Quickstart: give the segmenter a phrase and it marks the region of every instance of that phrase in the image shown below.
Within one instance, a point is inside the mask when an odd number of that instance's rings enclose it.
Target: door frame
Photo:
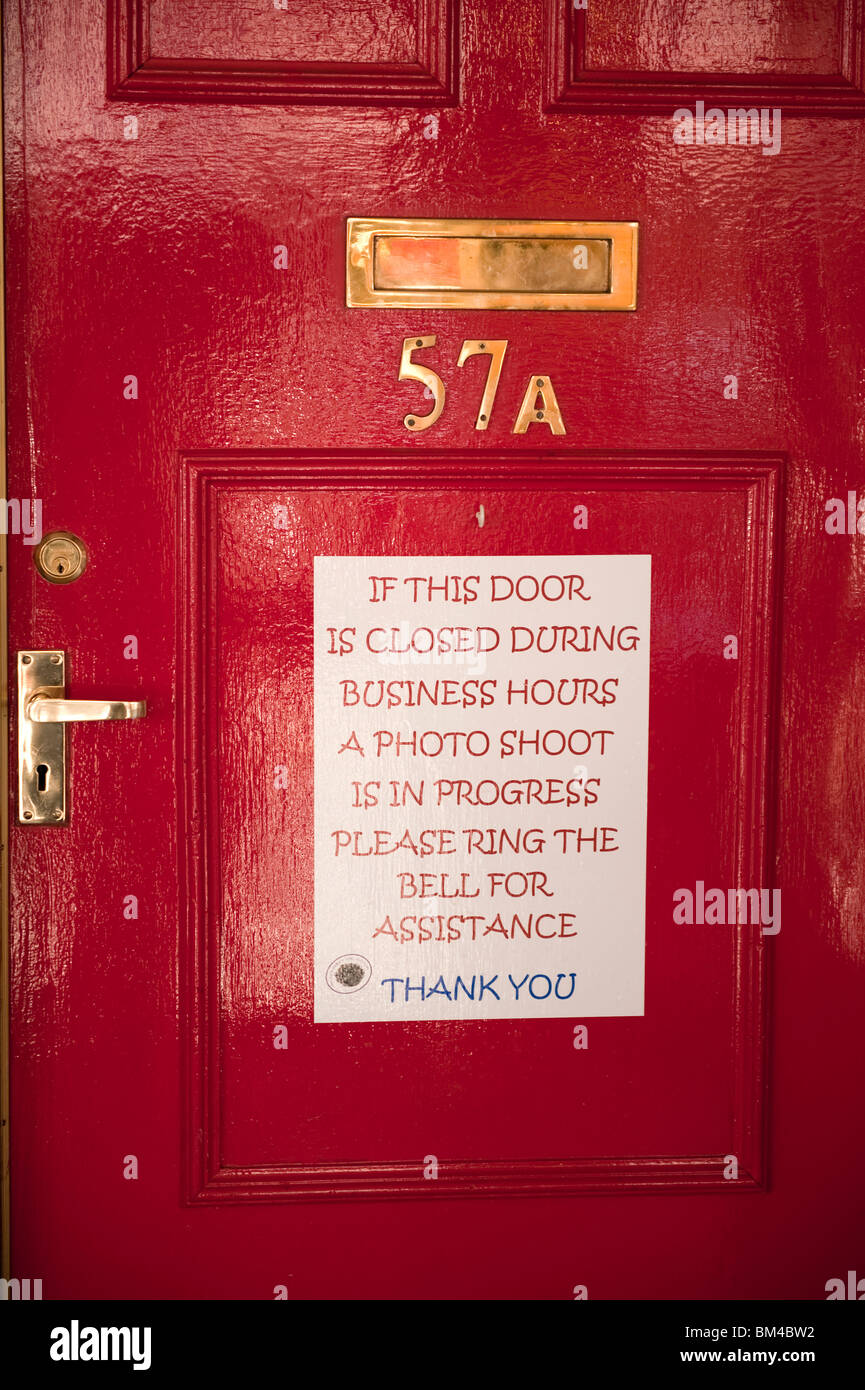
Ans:
[[[7,561],[7,537],[5,526],[0,535],[0,1278],[11,1278],[10,1226],[11,1204],[10,1181],[10,968],[9,865],[9,778],[8,761],[9,735]],[[5,178],[3,61],[5,57],[0,36],[0,372],[0,493],[5,507],[7,482],[6,445],[5,246]]]

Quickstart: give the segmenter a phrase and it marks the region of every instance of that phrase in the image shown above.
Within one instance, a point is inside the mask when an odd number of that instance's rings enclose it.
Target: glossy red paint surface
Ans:
[[[857,31],[859,6],[817,6],[813,49],[780,2],[765,35],[717,26],[712,5],[632,11],[627,29],[601,1],[575,26],[566,5],[516,3],[423,3],[346,10],[324,63],[291,12],[220,5],[218,33],[195,35],[196,13],[144,2],[6,9],[10,496],[42,498],[44,529],[72,529],[91,552],[85,578],[63,589],[38,579],[27,547],[10,537],[11,646],[65,649],[71,694],[148,699],[146,721],[70,731],[70,825],[13,833],[13,1275],[43,1278],[45,1297],[272,1298],[278,1284],[296,1298],[569,1298],[578,1283],[594,1298],[823,1298],[825,1283],[861,1261],[863,895],[860,723],[864,537],[826,534],[824,502],[860,485],[863,137],[850,45],[835,65],[833,37]],[[589,1050],[575,1051],[568,1021],[332,1026],[312,1023],[311,574],[314,554],[556,554],[573,552],[653,554],[645,1018],[589,1020]],[[348,311],[343,303],[346,216],[622,219],[640,222],[639,308],[634,314]],[[722,79],[759,108],[790,86],[781,152],[673,144],[674,107],[716,100]],[[781,934],[672,923],[672,892],[697,880],[782,888]],[[402,417],[427,408],[415,385],[396,381],[403,337],[434,332],[437,346],[418,354],[449,386],[444,415],[424,436],[409,436]],[[462,340],[486,335],[510,340],[489,430],[473,429],[486,362],[455,368]],[[551,376],[569,433],[510,433],[528,378]],[[608,75],[581,87],[580,51]],[[285,762],[291,790],[273,796],[272,765]],[[574,502],[590,506],[589,530],[573,530]],[[725,634],[739,635],[739,661],[722,659]],[[289,508],[289,530],[273,529],[273,504]],[[736,1185],[722,1177],[726,1154],[741,1161]],[[439,1180],[422,1179],[425,1155],[439,1157]],[[273,1049],[274,1025],[288,1027],[289,1048]]]

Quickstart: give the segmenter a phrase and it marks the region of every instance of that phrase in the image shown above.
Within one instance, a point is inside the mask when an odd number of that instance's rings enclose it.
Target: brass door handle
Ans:
[[[30,825],[64,824],[67,818],[65,724],[72,722],[119,721],[138,719],[146,716],[147,704],[144,700],[68,699],[65,687],[65,654],[60,651],[33,651],[18,652],[18,756],[19,768],[18,813],[20,822]]]
[[[38,693],[29,700],[28,716],[31,721],[44,724],[133,719],[144,717],[146,713],[146,701],[91,700],[74,700],[51,697]]]

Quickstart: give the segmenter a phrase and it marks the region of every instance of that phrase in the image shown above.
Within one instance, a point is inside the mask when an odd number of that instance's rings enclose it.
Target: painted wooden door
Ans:
[[[862,1079],[862,529],[862,17],[860,0],[642,6],[605,0],[399,0],[171,5],[158,0],[5,7],[9,493],[35,525],[9,536],[11,652],[63,652],[67,696],[148,701],[145,719],[71,725],[67,733],[68,817],[57,826],[21,823],[13,785],[11,1025],[12,1275],[43,1279],[44,1298],[826,1298],[827,1282],[861,1263]],[[515,730],[566,735],[561,747],[525,744],[496,778],[470,748],[371,769],[319,712],[338,687],[326,645],[357,619],[372,579],[610,576],[623,584],[614,621],[639,627],[647,682],[631,712],[616,801],[590,808],[587,786],[608,774],[596,736],[614,717],[585,682],[619,666],[565,647],[555,680],[583,680],[582,696],[550,706],[542,687],[512,712]],[[346,307],[346,220],[355,217],[639,223],[638,303],[634,312]],[[486,729],[480,681],[544,681],[552,671],[536,634],[583,622],[574,593],[503,623],[532,635],[475,667],[356,663],[349,678],[397,682],[395,706],[362,715],[370,735]],[[454,949],[441,983],[418,984],[418,955],[365,1016],[354,1006],[385,921],[467,924],[475,885],[497,871],[555,878],[553,945],[515,880],[501,895],[504,935]],[[426,865],[405,843],[381,899],[363,889],[362,837],[418,828],[351,787],[457,782],[428,825],[482,838]],[[503,827],[550,831],[564,786],[568,827],[602,833],[630,815],[629,840],[593,880],[609,897],[585,897],[586,857],[494,849]],[[36,531],[79,536],[89,561],[74,583],[50,583],[34,566]],[[536,951],[517,1007],[496,1015],[489,975],[508,987],[508,949]],[[405,695],[418,679],[453,682],[463,722]],[[478,420],[490,356],[462,349],[508,342],[490,418]],[[454,604],[429,630],[490,628],[492,607]],[[568,979],[582,973],[599,941],[607,982],[568,1005]],[[429,429],[410,426],[436,407],[430,378],[398,374],[410,360],[445,382],[444,409]],[[325,839],[321,788],[338,797],[348,841]],[[556,433],[530,387],[551,382],[565,432]],[[521,816],[495,802],[533,782],[541,789]],[[478,1015],[455,987],[488,971]],[[424,616],[389,607],[383,634]],[[527,390],[530,422],[514,432]]]

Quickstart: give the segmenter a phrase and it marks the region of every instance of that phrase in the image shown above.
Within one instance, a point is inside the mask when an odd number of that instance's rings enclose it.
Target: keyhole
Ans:
[[[57,564],[57,570],[58,574],[64,573],[65,567],[63,561],[59,561]]]
[[[44,793],[47,789],[47,784],[49,772],[49,767],[45,764],[41,764],[36,767],[37,781],[37,790]]]

